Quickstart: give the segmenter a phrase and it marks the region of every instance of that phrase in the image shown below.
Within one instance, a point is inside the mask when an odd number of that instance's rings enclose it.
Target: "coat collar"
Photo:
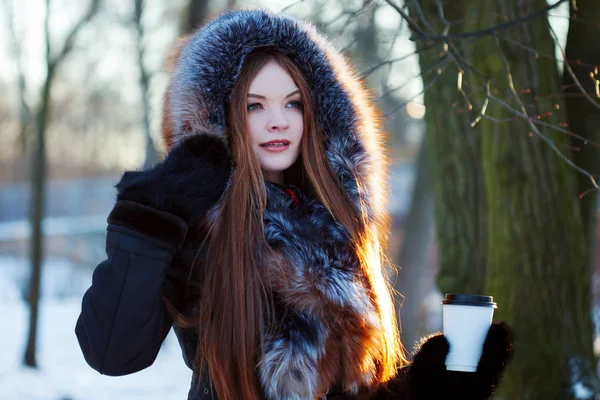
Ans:
[[[273,196],[276,196],[280,202],[284,204],[286,208],[296,208],[300,206],[302,202],[301,200],[302,194],[298,188],[294,185],[288,184],[283,184],[283,185],[268,181],[265,180],[265,184],[270,195],[267,197],[272,199]]]

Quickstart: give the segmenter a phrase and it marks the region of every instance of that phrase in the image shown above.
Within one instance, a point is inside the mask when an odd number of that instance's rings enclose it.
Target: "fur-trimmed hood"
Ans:
[[[215,135],[226,141],[226,108],[246,56],[259,47],[275,48],[287,55],[298,65],[309,85],[317,121],[324,134],[327,159],[347,193],[361,213],[364,230],[370,232],[370,249],[375,253],[371,262],[378,264],[368,275],[363,272],[351,247],[345,230],[317,200],[304,196],[301,207],[291,210],[289,201],[281,200],[281,192],[275,185],[267,184],[268,205],[264,213],[265,237],[275,256],[262,260],[273,293],[283,311],[276,316],[279,330],[265,338],[265,356],[256,367],[265,395],[271,399],[312,400],[336,385],[353,394],[370,388],[374,381],[385,349],[382,316],[389,305],[373,287],[383,284],[378,229],[387,222],[385,207],[386,192],[384,188],[386,167],[381,145],[382,136],[366,90],[344,58],[326,38],[317,32],[312,25],[294,18],[261,10],[238,10],[222,14],[184,40],[174,57],[171,80],[165,97],[162,134],[168,149],[190,135],[204,134]]]
[[[384,189],[387,165],[383,156],[382,134],[378,126],[378,119],[367,91],[344,57],[312,24],[290,17],[263,10],[238,10],[228,12],[212,20],[199,30],[181,42],[180,47],[173,58],[174,68],[164,103],[162,135],[167,149],[191,134],[210,132],[223,137],[226,130],[225,110],[246,56],[255,49],[266,46],[275,47],[287,55],[299,66],[311,88],[317,120],[324,132],[327,158],[349,194],[363,209],[371,222],[382,222],[385,212],[387,193]]]

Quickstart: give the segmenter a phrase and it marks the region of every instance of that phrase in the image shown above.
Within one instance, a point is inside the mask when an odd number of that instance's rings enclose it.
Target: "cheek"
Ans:
[[[253,117],[249,117],[247,122],[247,126],[248,130],[252,143],[253,143],[257,142],[260,138],[259,139],[260,127],[260,122],[257,118]]]
[[[301,115],[296,115],[294,118],[293,125],[294,129],[293,130],[294,135],[298,140],[302,137],[304,129],[303,126],[303,116]]]

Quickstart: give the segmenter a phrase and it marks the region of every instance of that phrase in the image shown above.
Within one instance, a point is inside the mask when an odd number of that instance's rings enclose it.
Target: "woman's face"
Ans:
[[[274,60],[270,60],[262,68],[251,83],[247,98],[248,119],[247,123],[252,145],[266,179],[276,183],[283,184],[283,171],[290,167],[298,158],[303,131],[303,112],[302,101],[298,88],[287,71]]]

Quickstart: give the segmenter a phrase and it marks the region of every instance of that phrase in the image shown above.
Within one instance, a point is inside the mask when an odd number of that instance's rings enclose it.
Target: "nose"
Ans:
[[[284,114],[280,111],[273,111],[268,122],[268,127],[269,131],[283,131],[289,128],[289,124]]]

